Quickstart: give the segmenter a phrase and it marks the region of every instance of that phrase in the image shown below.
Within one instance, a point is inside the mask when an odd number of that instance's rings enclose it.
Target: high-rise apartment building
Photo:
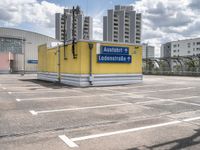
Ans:
[[[55,35],[56,39],[60,41],[64,41],[64,40],[64,36],[66,41],[71,40],[72,40],[72,33],[73,17],[73,13],[72,9],[64,9],[64,14],[58,13],[55,14]],[[74,22],[74,31],[75,39],[79,40],[80,39],[90,40],[94,37],[92,37],[93,27],[93,20],[92,18],[88,16],[84,16],[83,12],[81,11],[79,7],[77,7],[76,10]],[[64,35],[64,28],[65,26],[66,35],[65,37]],[[66,17],[66,22],[65,24],[64,17]]]
[[[133,6],[124,6],[118,5],[114,7],[116,8],[107,11],[107,16],[104,16],[103,19],[103,40],[106,41],[128,43],[140,44],[141,42],[141,20],[142,16],[141,13],[138,13],[135,11]]]

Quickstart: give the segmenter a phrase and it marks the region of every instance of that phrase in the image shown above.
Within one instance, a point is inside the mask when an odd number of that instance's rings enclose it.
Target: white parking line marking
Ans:
[[[33,115],[37,115],[38,113],[36,111],[32,110],[30,111],[29,112]]]
[[[54,99],[52,100],[59,99],[65,99],[76,98],[80,98],[87,97],[85,98],[89,97],[93,97],[104,96],[116,96],[125,95],[123,94],[104,94],[100,95],[89,95],[75,96],[61,97],[49,97],[35,98],[20,99],[19,98],[15,100],[18,101],[26,101],[41,100],[49,100]]]
[[[161,92],[176,91],[186,90],[196,88],[194,87],[187,87],[185,88],[177,88],[171,89],[157,90],[142,91],[136,92],[126,92],[116,91],[113,89],[102,89],[102,90],[115,92],[119,93],[123,94],[121,93],[129,95],[134,94],[141,94],[150,93]]]
[[[171,101],[178,102],[175,100],[182,100],[195,98],[199,98],[200,96],[191,96],[189,97],[185,97],[177,98],[169,99],[165,99],[153,97],[147,97],[145,98],[153,99],[153,100],[141,102],[137,102],[134,104],[142,104],[151,103],[158,102]]]
[[[181,90],[194,89],[196,87],[188,87],[184,88],[177,88],[171,89],[161,90],[157,90],[161,92],[170,91],[177,91]]]
[[[82,137],[72,138],[70,139],[75,142],[76,141],[80,141],[90,139],[102,137],[114,135],[118,134],[122,134],[132,132],[143,130],[148,129],[159,127],[160,127],[176,124],[182,122],[180,121],[174,121],[170,122],[159,124],[147,126],[136,128],[129,129],[125,130],[123,130],[112,132],[99,134],[86,136]]]
[[[16,101],[20,102],[22,100],[20,99],[16,99]]]
[[[4,87],[2,89],[4,90],[8,89]]]
[[[7,93],[11,95],[12,93],[13,92],[9,92]]]
[[[200,117],[193,117],[195,118],[190,118],[182,120],[178,120],[165,123],[158,124],[147,126],[135,128],[128,129],[124,130],[120,130],[118,131],[105,133],[97,134],[86,136],[73,138],[69,139],[69,140],[73,142],[86,140],[91,139],[103,137],[115,135],[120,134],[128,133],[132,132],[141,131],[143,130],[156,128],[161,127],[172,125],[178,124],[180,123],[193,121],[198,120],[200,119]],[[59,137],[61,136],[65,136],[63,135],[59,135]]]
[[[200,117],[196,117],[192,118],[184,119],[185,122],[188,122],[198,120],[200,119]]]
[[[33,110],[29,111],[32,115],[36,115],[44,113],[51,113],[56,112],[71,111],[83,110],[92,109],[106,108],[111,107],[117,107],[127,105],[132,105],[132,103],[121,103],[119,104],[105,105],[96,106],[86,107],[70,108],[66,109],[61,109],[49,110],[39,111],[35,111]]]
[[[181,101],[172,101],[172,102],[185,104],[196,106],[200,106],[200,104],[194,103],[185,102]]]
[[[67,137],[64,135],[59,135],[59,138],[70,147],[73,148],[78,147],[78,145],[76,144]]]
[[[143,85],[139,86],[135,86],[123,87],[106,87],[106,89],[112,89],[110,90],[114,89],[112,90],[117,89],[133,89],[143,87],[150,87],[148,86],[152,87],[152,85]],[[153,85],[153,87],[162,86],[167,86],[165,85]]]
[[[170,89],[160,90],[152,91],[148,91],[134,92],[131,93],[135,94],[142,94],[145,93],[143,94],[147,93],[151,93],[160,92],[164,92],[177,91],[186,90],[193,89],[196,87],[188,87],[184,88],[178,88]]]
[[[184,97],[180,98],[166,99],[156,98],[152,97],[148,97],[146,98],[155,99],[151,101],[140,102],[134,103],[137,104],[144,104],[158,102],[164,102],[168,101],[176,103],[188,104],[189,105],[200,106],[200,104],[196,103],[189,102],[179,101],[180,100],[191,99],[195,98],[199,98],[200,96],[193,96],[189,97]]]

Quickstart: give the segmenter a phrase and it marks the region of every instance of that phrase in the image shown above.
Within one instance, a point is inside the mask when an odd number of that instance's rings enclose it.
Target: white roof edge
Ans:
[[[193,40],[200,39],[200,37],[195,37],[197,38],[191,38],[180,40],[170,41],[162,44],[162,45],[165,44],[169,43],[182,41]]]
[[[24,32],[26,32],[39,35],[47,37],[55,40],[58,40],[50,36],[39,33],[27,30],[20,29],[16,28],[2,27],[0,27],[0,31],[1,29],[12,30],[16,30]]]

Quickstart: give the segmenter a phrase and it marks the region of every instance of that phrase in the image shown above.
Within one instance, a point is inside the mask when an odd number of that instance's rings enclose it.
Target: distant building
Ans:
[[[142,16],[141,13],[136,13],[133,6],[122,6],[118,5],[113,9],[111,9],[107,11],[107,16],[104,16],[103,19],[103,39],[104,41],[128,43],[140,44],[141,40],[141,20]]]
[[[161,46],[161,57],[171,57],[184,56],[188,56],[200,54],[200,38],[196,38],[194,39],[190,39],[174,41],[166,43]]]
[[[83,12],[81,11],[79,7],[78,6],[79,12],[75,13],[75,37],[77,40],[82,39],[90,40],[94,37],[92,35],[93,29],[93,20],[92,18],[88,16],[84,16]],[[66,22],[65,26],[66,34],[66,40],[72,40],[72,25],[73,21],[72,14],[72,9],[64,9],[64,14],[58,13],[55,14],[55,35],[56,39],[60,41],[64,41],[64,16],[66,16]]]
[[[16,72],[20,72],[25,70],[27,72],[33,72],[37,71],[38,51],[38,46],[42,44],[46,44],[50,46],[52,42],[58,42],[57,40],[51,37],[43,35],[38,33],[12,28],[6,28],[0,27],[0,60],[1,58],[0,64],[1,62],[0,69],[0,73],[5,72],[7,73],[11,71]]]
[[[154,58],[155,56],[155,47],[153,46],[151,46],[147,44],[142,44],[142,58]]]

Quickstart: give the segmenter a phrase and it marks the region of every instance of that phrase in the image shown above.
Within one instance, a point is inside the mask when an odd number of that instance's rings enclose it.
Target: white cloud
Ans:
[[[34,26],[39,26],[49,28],[51,33],[55,25],[55,13],[57,12],[61,12],[63,11],[63,7],[60,6],[46,1],[42,1],[40,2],[36,0],[1,0],[0,3],[0,20],[3,26],[16,26],[22,23],[28,23],[36,25]]]
[[[98,40],[103,40],[103,15],[105,12],[106,11],[102,11],[97,14],[92,16],[93,18],[93,39]]]
[[[143,29],[142,36],[143,42],[147,42],[151,45],[157,46],[156,47],[156,53],[158,57],[160,50],[160,46],[161,44],[169,41],[185,39],[186,38],[196,37],[200,35],[200,18],[198,17],[200,14],[200,7],[199,0],[177,0],[179,1],[171,0],[164,1],[162,0],[139,0],[141,1],[136,1],[133,5],[137,11],[142,13],[143,19]]]

